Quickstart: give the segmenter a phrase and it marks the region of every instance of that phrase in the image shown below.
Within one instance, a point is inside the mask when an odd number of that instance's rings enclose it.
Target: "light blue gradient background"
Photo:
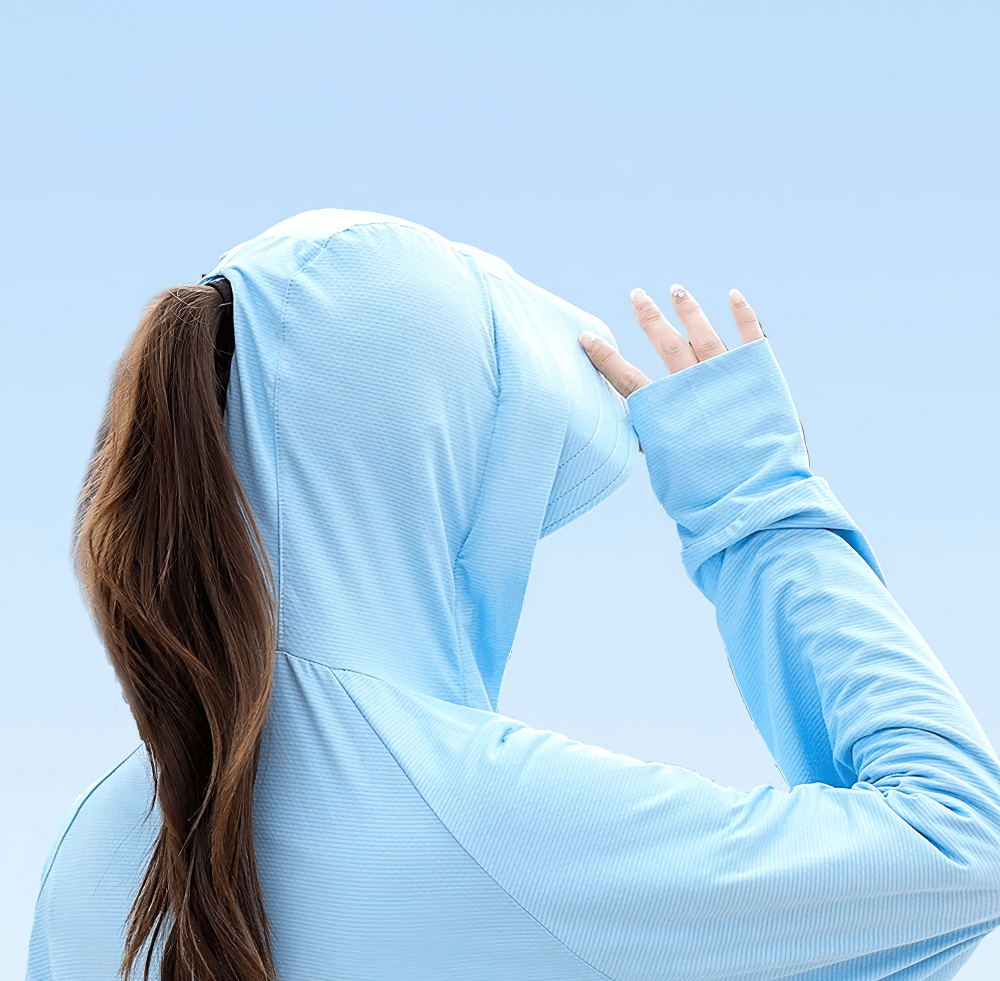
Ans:
[[[74,797],[137,745],[135,730],[78,594],[68,557],[73,507],[106,395],[110,371],[148,298],[166,285],[195,281],[225,250],[291,214],[319,207],[361,208],[405,217],[500,256],[527,278],[604,319],[627,357],[654,379],[667,373],[630,314],[629,289],[640,284],[667,308],[669,285],[680,281],[698,297],[730,348],[738,343],[726,291],[738,286],[758,312],[803,421],[814,471],[825,478],[871,541],[892,593],[944,664],[995,745],[1000,746],[997,598],[998,302],[998,90],[995,5],[898,3],[518,3],[340,4],[27,5],[5,16],[3,200],[2,516],[4,641],[0,979],[22,979],[37,882],[45,854]],[[653,497],[641,458],[632,479],[606,502],[540,543],[499,707],[504,714],[639,758],[681,764],[741,790],[782,781],[742,705],[708,604],[683,574],[676,530]],[[1000,937],[994,932],[958,976],[964,981],[996,979]]]

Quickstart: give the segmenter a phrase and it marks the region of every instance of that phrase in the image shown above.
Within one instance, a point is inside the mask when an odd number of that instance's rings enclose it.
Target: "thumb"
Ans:
[[[608,342],[588,331],[584,331],[579,339],[584,349],[595,368],[602,374],[617,392],[626,398],[639,388],[649,384],[649,379],[637,368],[625,360]]]

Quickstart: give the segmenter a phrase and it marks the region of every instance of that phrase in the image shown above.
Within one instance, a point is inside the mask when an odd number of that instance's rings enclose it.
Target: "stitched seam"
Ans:
[[[281,319],[282,341],[275,372],[274,414],[275,418],[275,452],[276,492],[278,507],[277,547],[278,551],[278,599],[279,647],[282,642],[281,628],[283,622],[281,616],[283,583],[281,574],[283,545],[278,418],[278,384],[285,351],[285,319],[290,291],[296,277],[322,254],[334,237],[352,229],[382,226],[390,226],[416,232],[439,245],[445,245],[450,252],[475,260],[479,258],[462,250],[439,234],[422,226],[391,220],[382,220],[375,222],[357,222],[333,233],[325,239],[315,254],[307,260],[290,278],[283,303]],[[457,565],[481,511],[482,498],[481,493],[488,467],[499,415],[500,380],[499,361],[496,350],[496,327],[491,295],[486,291],[490,310],[493,333],[494,358],[497,365],[497,411],[494,417],[487,454],[477,491],[476,505],[468,533],[457,553],[452,569],[453,582]],[[470,691],[466,656],[459,657],[463,694],[468,698],[478,693]],[[515,284],[485,269],[476,260],[476,270],[480,275],[487,274],[501,282]],[[475,664],[474,654],[463,647],[459,636],[459,654],[471,655]],[[454,621],[458,621],[457,612],[453,604],[452,614]]]
[[[520,286],[520,285],[506,276],[487,269],[482,269],[483,273],[500,282],[510,286],[518,290],[523,293],[525,292]],[[475,258],[467,253],[463,253],[456,249],[460,254]]]
[[[595,440],[600,430],[601,424],[604,414],[604,400],[599,400],[600,412],[596,426],[592,435],[584,445],[575,453],[557,467],[557,473],[569,464],[587,449]]]
[[[479,476],[474,509],[468,532],[457,552],[452,567],[453,598],[458,591],[454,588],[456,580],[456,569],[463,555],[467,544],[477,524],[482,511],[483,501],[483,490],[492,457],[499,419],[500,410],[499,406],[503,381],[500,369],[500,361],[497,349],[495,313],[488,284],[484,283],[491,319],[494,356],[497,372],[497,390],[494,416],[482,472]],[[469,657],[476,664],[474,651],[468,650],[463,641],[463,633],[459,619],[456,602],[452,610],[453,621],[456,622],[460,656],[459,660],[462,677],[463,692],[468,699],[472,694],[469,689],[466,662]],[[477,666],[476,675],[483,681]],[[458,254],[474,258],[455,249]],[[476,268],[482,276],[483,270]]]
[[[558,465],[556,473],[568,464],[591,445],[596,438],[600,429],[600,422],[603,417],[603,402],[601,405],[601,415],[599,418],[598,423],[591,438],[571,457],[562,463]],[[607,464],[612,457],[614,450],[612,454],[592,471],[584,477],[575,485],[549,502],[549,507],[557,501],[571,492],[591,477]],[[519,284],[497,274],[489,270],[482,270],[483,273],[490,276],[495,279],[523,292]],[[612,479],[611,483],[613,483],[624,469],[624,466],[620,472]],[[469,255],[456,249],[461,255]],[[611,484],[607,484],[602,490],[606,489]],[[620,441],[620,434],[615,447]],[[576,513],[577,509],[570,513]]]
[[[571,493],[587,481],[610,463],[613,458],[613,450],[611,455],[600,463],[591,471],[584,476],[575,484],[548,502],[550,507]]]
[[[83,807],[92,795],[120,768],[138,752],[143,748],[139,746],[103,777],[88,791],[74,811],[53,853],[51,862],[39,889],[39,896],[44,888],[54,866],[62,845],[66,837]]]
[[[315,665],[326,670],[334,672],[338,670],[349,671],[353,674],[369,677],[381,682],[386,683],[386,679],[370,673],[357,670],[353,668],[341,667],[336,667],[326,662],[317,660],[300,654],[296,654],[286,650],[278,649],[275,653],[291,659],[299,660],[309,664]],[[467,708],[470,706],[461,706]]]
[[[601,462],[590,472],[571,487],[548,502],[550,507],[580,486],[592,477],[611,462],[621,442],[621,428],[620,424],[616,433],[616,443],[606,458]]]
[[[283,511],[281,489],[281,465],[278,399],[281,371],[284,365],[286,317],[290,293],[296,277],[323,252],[334,235],[332,233],[319,247],[313,256],[308,259],[293,273],[288,282],[283,302],[280,321],[281,331],[280,349],[276,363],[273,402],[274,428],[277,523],[276,533],[277,544],[278,642],[280,646],[283,631],[282,602],[284,583],[282,574],[283,558]]]
[[[588,507],[593,501],[597,497],[614,484],[624,472],[628,462],[627,454],[620,470],[602,487],[591,495],[586,502],[566,514],[547,523],[542,529],[542,535],[554,525],[567,520],[580,511]],[[588,479],[595,474],[613,458],[614,449],[609,458],[583,480]],[[620,440],[620,429],[619,438],[616,442],[615,450]],[[554,500],[558,500],[566,495],[564,494]],[[579,486],[585,481],[581,481],[575,486]],[[549,504],[550,508],[554,501]]]
[[[535,922],[563,947],[588,967],[610,981],[615,980],[591,964],[556,935],[526,908],[500,883],[481,864],[455,835],[424,796],[405,769],[368,719],[364,712],[333,670],[328,669],[347,696],[351,701],[372,732],[376,736],[393,759],[411,786],[449,835],[490,880],[508,896],[512,902]],[[348,673],[355,673],[345,668]]]
[[[597,426],[589,440],[572,456],[558,465],[557,472],[570,463],[579,455],[585,451],[595,440],[600,430],[600,422],[603,417],[604,406],[602,402],[601,407],[601,415],[599,418]],[[488,276],[520,292],[524,293],[523,288],[515,281],[505,276],[491,270],[477,267],[481,275]],[[563,494],[549,502],[550,505],[573,490],[600,470],[609,461],[607,460],[596,467],[593,471],[583,478],[575,485]],[[424,232],[428,237],[434,237],[437,241],[437,236],[432,232],[421,227],[415,227],[407,225],[402,225],[396,222],[385,221],[371,224],[391,224],[397,227],[403,227],[418,231]],[[451,243],[446,239],[441,239],[451,251],[468,258],[477,259],[478,257],[470,253],[462,251],[455,243]],[[487,289],[487,296],[490,303],[491,315],[493,319],[494,333],[494,349],[496,349],[496,330],[495,317],[492,306],[492,300]],[[497,359],[498,363],[498,380],[499,378],[499,359]],[[498,382],[498,402],[499,400],[499,380]],[[461,555],[462,548],[459,552]]]
[[[795,499],[805,484],[809,487],[808,496],[794,511],[771,519],[765,526],[754,531],[770,530],[774,522],[784,520],[812,507],[821,507],[830,501],[822,490],[826,479],[813,475],[807,478],[798,478],[759,497],[726,526],[712,533],[698,536],[682,549],[681,557],[685,565],[692,563],[696,569],[715,554],[754,533],[745,529],[751,528],[761,520],[761,516],[775,510],[776,503],[781,504],[780,511],[784,511],[789,502],[795,503]],[[847,515],[839,501],[835,501],[836,507],[842,512],[831,519],[828,514],[822,518],[823,523],[817,526],[836,533],[836,529],[847,531],[855,530],[852,519]],[[845,525],[841,516],[846,516],[851,525]],[[739,537],[724,545],[735,533]],[[819,501],[812,490],[820,495]]]
[[[386,219],[374,222],[359,221],[334,233],[323,244],[324,249],[331,238],[344,232],[362,227],[372,227],[382,225],[387,225],[419,233],[440,245],[444,245],[449,251],[474,260],[478,272],[483,275],[488,275],[495,279],[523,292],[518,284],[506,276],[482,267],[480,256],[473,253],[464,251],[459,247],[460,243],[451,242],[442,235],[416,223],[410,224],[397,220]]]
[[[555,519],[544,526],[543,533],[557,523],[566,521],[578,512],[588,507],[594,499],[614,484],[625,470],[625,464],[610,481],[592,495],[588,501],[559,518]]]

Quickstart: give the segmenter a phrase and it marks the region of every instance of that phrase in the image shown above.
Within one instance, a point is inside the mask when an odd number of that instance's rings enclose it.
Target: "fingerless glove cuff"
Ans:
[[[709,561],[733,544],[758,531],[776,528],[826,528],[840,535],[860,553],[884,583],[877,561],[863,534],[834,495],[825,480],[811,473],[799,420],[787,384],[764,337],[670,375],[635,391],[627,400],[631,423],[642,445],[654,493],[678,527],[686,573],[711,601],[718,562]]]

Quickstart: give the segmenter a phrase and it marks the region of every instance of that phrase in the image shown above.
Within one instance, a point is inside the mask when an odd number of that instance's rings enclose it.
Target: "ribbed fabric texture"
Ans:
[[[906,981],[951,979],[1000,918],[1000,762],[942,666],[888,592],[870,546],[823,480],[810,472],[792,399],[765,338],[643,387],[623,405],[578,357],[575,335],[594,319],[522,280],[500,260],[387,216],[324,211],[300,217],[226,255],[216,271],[233,282],[237,340],[227,422],[237,464],[281,580],[282,645],[257,786],[256,831],[261,875],[281,981],[325,979],[517,979]],[[792,789],[740,793],[680,767],[641,761],[524,725],[494,709],[536,539],[605,497],[628,474],[639,437],[654,491],[678,529],[687,574],[711,602],[746,707]],[[121,931],[157,823],[144,756],[137,752],[86,794],[46,863],[31,944],[28,981],[112,979],[121,953]],[[666,624],[662,656],[673,656]]]
[[[614,339],[600,320],[522,278],[504,261],[404,220],[374,213],[327,210],[298,215],[226,254],[209,277],[224,275],[234,288],[236,347],[227,426],[234,457],[280,583],[279,647],[334,666],[351,667],[457,703],[495,709],[538,538],[595,505],[628,477],[638,454],[624,401],[593,368],[577,339],[584,328]]]

